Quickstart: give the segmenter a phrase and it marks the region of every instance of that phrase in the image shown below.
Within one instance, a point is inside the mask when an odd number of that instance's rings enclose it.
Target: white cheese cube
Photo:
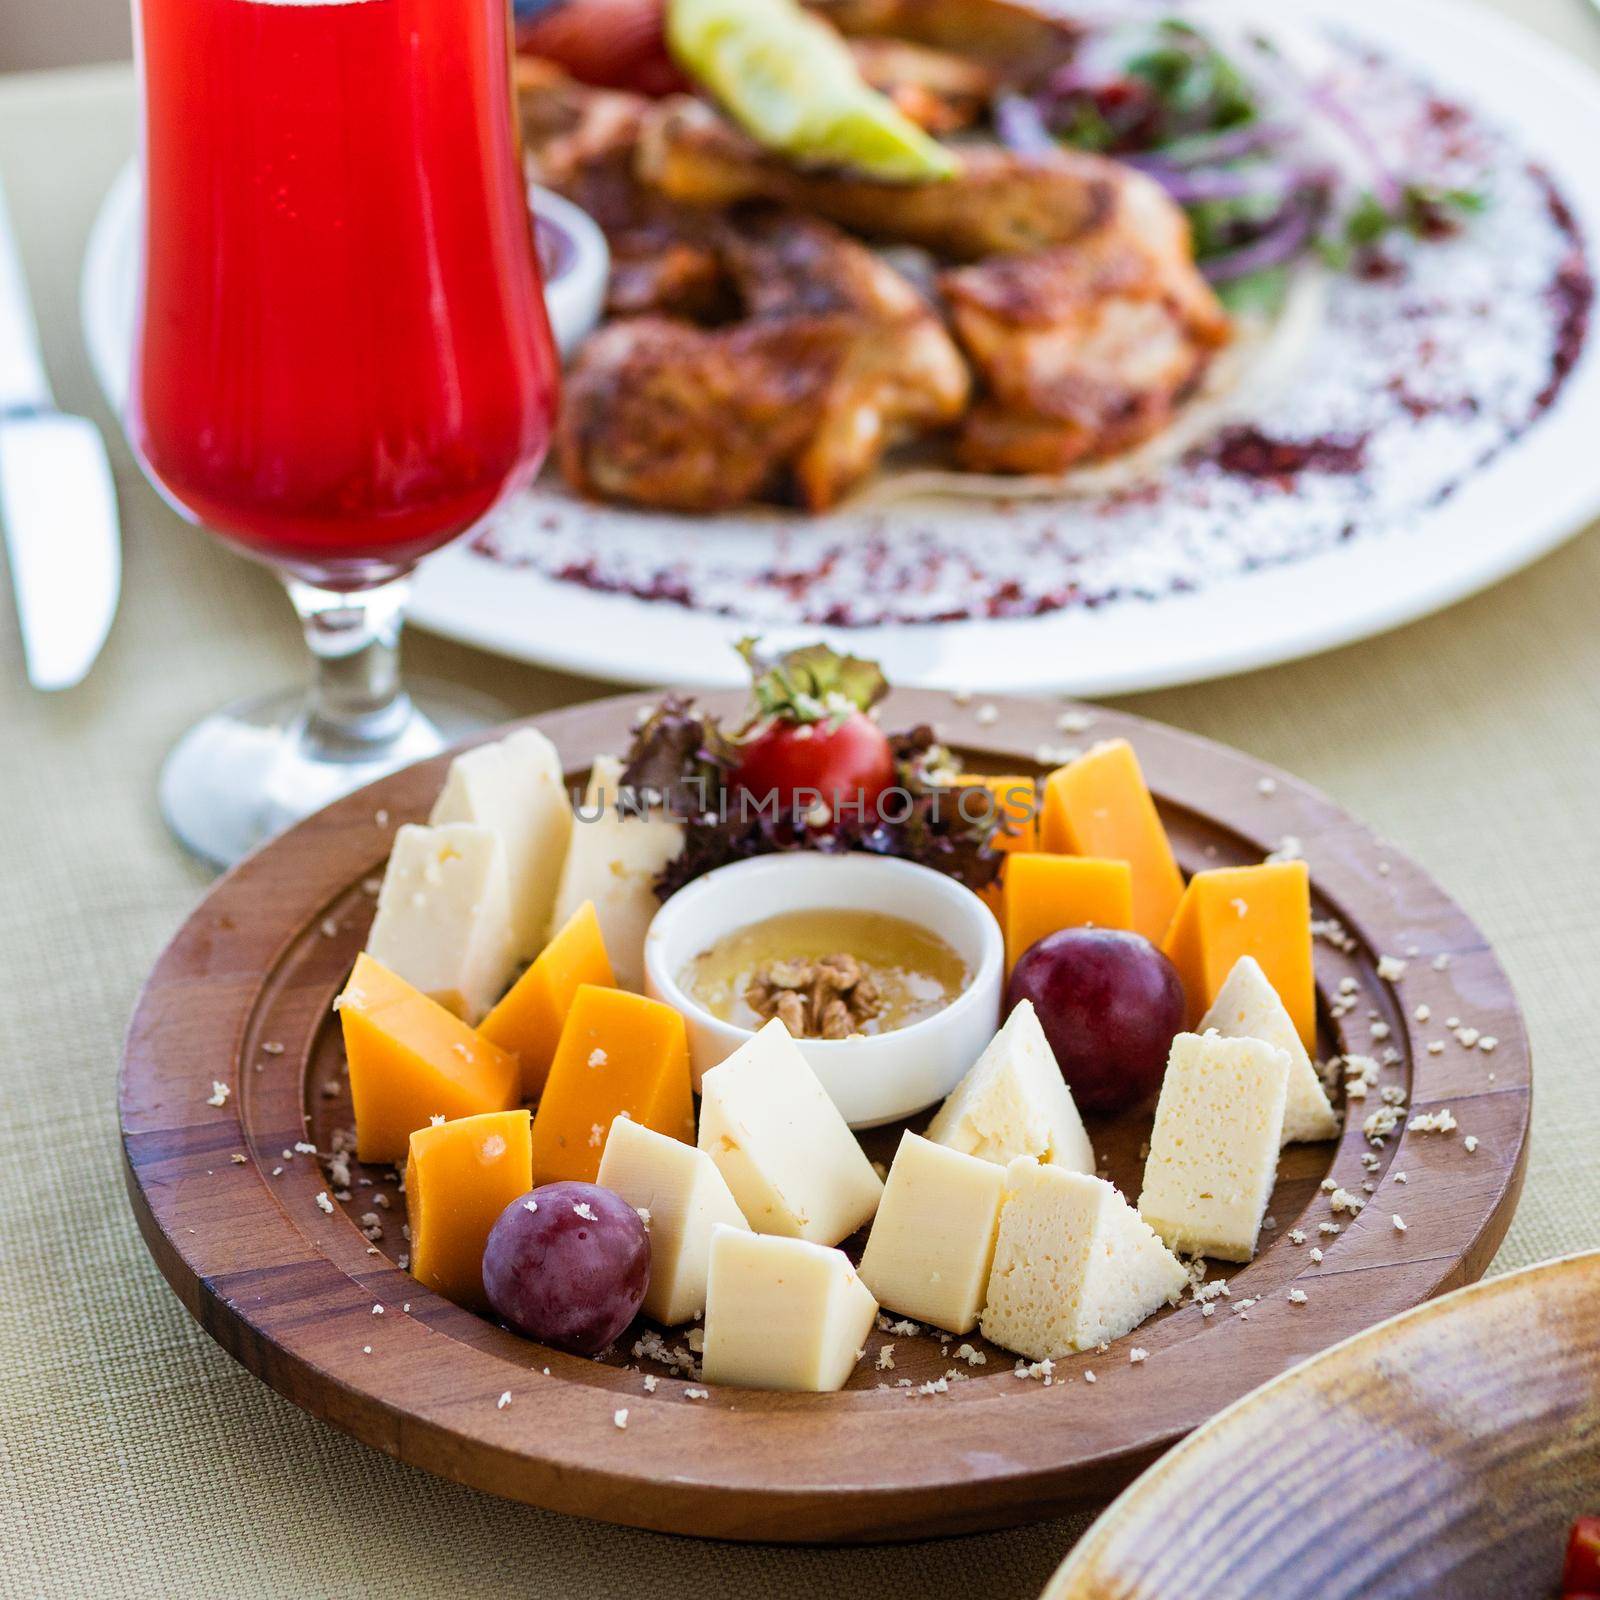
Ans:
[[[468,823],[429,827],[408,824],[397,830],[365,950],[375,960],[473,1026],[485,1015],[508,985],[516,964],[504,850],[496,833]]]
[[[1005,1172],[999,1165],[932,1143],[907,1130],[902,1136],[859,1269],[863,1281],[882,1305],[900,1314],[962,1335],[975,1328],[985,1295],[995,1246]]]
[[[1320,1141],[1338,1137],[1340,1122],[1288,1012],[1257,961],[1248,954],[1238,959],[1196,1031],[1202,1034],[1213,1029],[1228,1038],[1255,1038],[1286,1052],[1289,1058],[1289,1077],[1282,1143]]]
[[[546,938],[572,826],[572,813],[559,756],[550,740],[537,730],[525,729],[462,754],[452,762],[444,786],[430,814],[430,824],[473,823],[498,833],[506,854],[512,924],[518,957],[528,961],[538,954]]]
[[[1275,1182],[1287,1093],[1290,1060],[1284,1051],[1258,1040],[1182,1033],[1174,1039],[1155,1116],[1138,1210],[1171,1249],[1200,1253],[1227,1260],[1248,1261],[1253,1257],[1262,1219]]]
[[[595,759],[583,805],[577,812],[554,905],[551,927],[560,928],[585,900],[593,900],[607,952],[619,986],[641,993],[644,985],[643,948],[647,931],[659,904],[654,887],[656,876],[683,848],[684,832],[680,821],[664,813],[640,814],[632,809],[632,796],[621,794],[622,761],[611,755]]]
[[[879,1306],[841,1251],[801,1240],[763,1236],[719,1226],[711,1244],[702,1374],[707,1382],[776,1390],[826,1392],[842,1388],[861,1356]]]
[[[1088,1135],[1030,1001],[1021,1001],[975,1064],[946,1099],[926,1131],[928,1140],[1002,1166],[1023,1154],[1071,1170],[1092,1173],[1097,1165]]]
[[[714,1229],[720,1225],[749,1232],[748,1226],[717,1167],[703,1151],[623,1117],[613,1119],[595,1181],[647,1215],[650,1238],[650,1280],[643,1306],[646,1315],[670,1327],[697,1318],[705,1307],[710,1244]]]
[[[1005,1194],[987,1300],[980,1322],[985,1337],[1034,1361],[1052,1359],[1122,1337],[1163,1305],[1176,1301],[1187,1281],[1186,1270],[1113,1186],[1099,1178],[1020,1158],[1005,1170]]]
[[[884,1188],[850,1129],[782,1023],[775,1018],[724,1061],[704,1074],[698,1144],[716,1163],[749,1225],[758,1233],[782,1235],[833,1246],[872,1218]]]

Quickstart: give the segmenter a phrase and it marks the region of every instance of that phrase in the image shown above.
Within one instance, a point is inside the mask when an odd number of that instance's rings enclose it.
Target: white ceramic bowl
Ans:
[[[544,280],[544,294],[554,340],[564,361],[600,321],[610,270],[609,250],[604,235],[589,214],[559,194],[535,185],[529,188],[529,202],[534,216],[536,243]]]
[[[730,933],[783,912],[825,909],[868,910],[897,916],[932,930],[958,953],[971,975],[967,988],[946,1008],[907,1027],[855,1039],[798,1041],[806,1058],[852,1128],[866,1128],[904,1118],[946,1096],[981,1053],[997,1028],[1003,975],[1003,942],[996,919],[971,890],[933,869],[896,859],[857,853],[838,855],[797,852],[765,856],[719,868],[693,882],[664,903],[651,924],[644,950],[647,993],[679,1010],[686,1019],[696,1089],[702,1075],[751,1038],[751,1030],[718,1019],[688,994],[678,980],[693,959]]]

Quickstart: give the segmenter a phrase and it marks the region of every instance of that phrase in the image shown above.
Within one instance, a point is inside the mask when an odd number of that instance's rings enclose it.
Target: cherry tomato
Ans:
[[[1600,1516],[1588,1516],[1575,1519],[1570,1533],[1563,1573],[1563,1588],[1565,1592],[1600,1592]]]
[[[787,814],[796,803],[797,791],[816,791],[843,821],[872,820],[877,800],[894,783],[895,769],[889,742],[882,730],[864,712],[852,711],[839,720],[804,723],[783,719],[773,721],[745,745],[736,774],[739,786],[759,804],[770,804],[769,796],[776,796],[778,807]],[[853,809],[859,798],[865,817]]]
[[[669,54],[664,35],[664,0],[515,0],[518,50],[556,62],[576,79],[593,86],[625,89],[653,96],[684,91],[688,86]]]

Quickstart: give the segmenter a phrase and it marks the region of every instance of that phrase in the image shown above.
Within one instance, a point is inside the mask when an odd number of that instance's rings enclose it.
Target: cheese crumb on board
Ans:
[[[625,1430],[628,1424],[629,1412],[627,1408],[618,1408],[613,1415],[613,1422],[615,1427],[620,1430]]]
[[[1246,954],[1238,959],[1196,1030],[1201,1035],[1213,1029],[1228,1038],[1254,1038],[1285,1052],[1290,1060],[1282,1143],[1315,1142],[1337,1137],[1340,1123],[1287,1009],[1255,958]]]
[[[1185,1269],[1116,1190],[1103,1180],[1020,1157],[1005,1170],[1005,1195],[987,1299],[979,1322],[986,1338],[1036,1361],[1096,1346],[1126,1334],[1164,1304],[1175,1303],[1189,1280]]]
[[[1276,1176],[1289,1076],[1287,1052],[1255,1039],[1227,1039],[1215,1034],[1179,1034],[1174,1040],[1158,1103],[1138,1211],[1170,1249],[1201,1253],[1227,1260],[1251,1260]]]
[[[496,1404],[498,1409],[504,1409],[512,1403],[512,1396],[511,1391],[507,1390],[502,1392],[498,1398]]]
[[[1424,1113],[1414,1116],[1408,1124],[1408,1130],[1416,1132],[1432,1132],[1447,1134],[1455,1130],[1458,1124],[1452,1112],[1447,1107],[1433,1113]]]
[[[933,1142],[1002,1166],[1023,1155],[1074,1171],[1093,1174],[1096,1163],[1090,1140],[1030,1001],[1019,1003],[976,1063],[947,1098],[927,1128],[926,1137]]]

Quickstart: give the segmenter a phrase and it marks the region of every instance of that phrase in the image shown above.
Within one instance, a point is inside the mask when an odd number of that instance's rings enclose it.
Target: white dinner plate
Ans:
[[[777,645],[817,637],[880,660],[899,684],[1107,694],[1195,681],[1292,659],[1383,632],[1482,590],[1558,546],[1600,513],[1600,350],[1587,338],[1554,403],[1496,448],[1445,476],[1444,460],[1468,438],[1442,415],[1385,465],[1388,484],[1435,489],[1386,518],[1359,503],[1361,473],[1338,491],[1358,498],[1343,537],[1296,538],[1337,511],[1337,495],[1314,507],[1292,492],[1273,508],[1277,521],[1233,570],[1186,590],[1166,565],[1152,588],[1024,617],[824,625],[818,612],[785,614],[782,594],[805,589],[811,564],[842,533],[844,581],[914,591],[924,548],[905,527],[920,520],[945,552],[962,539],[1002,570],[1035,540],[1067,562],[1128,559],[1129,547],[1108,540],[1100,502],[1082,497],[1001,506],[965,496],[856,509],[821,525],[776,513],[689,520],[577,505],[547,482],[503,509],[483,539],[465,539],[422,564],[409,617],[429,630],[509,656],[617,682],[737,683],[746,674],[729,643],[753,631]],[[1568,227],[1592,243],[1600,236],[1600,80],[1547,42],[1465,0],[1305,0],[1278,12],[1367,42],[1499,131],[1548,174],[1569,209]],[[120,410],[129,368],[138,247],[138,189],[124,180],[109,195],[90,240],[81,287],[90,357],[112,403]],[[1515,343],[1498,303],[1482,305],[1486,342]],[[1195,534],[1226,557],[1231,511],[1224,504],[1211,527]],[[1263,427],[1300,398],[1294,387],[1260,403]],[[1332,349],[1333,364],[1369,356],[1354,338]],[[679,571],[709,575],[700,590],[676,582]],[[1329,364],[1318,359],[1300,384],[1308,392]],[[740,585],[771,584],[747,605]],[[869,544],[881,554],[875,569],[860,552]],[[513,561],[480,553],[492,543]]]

